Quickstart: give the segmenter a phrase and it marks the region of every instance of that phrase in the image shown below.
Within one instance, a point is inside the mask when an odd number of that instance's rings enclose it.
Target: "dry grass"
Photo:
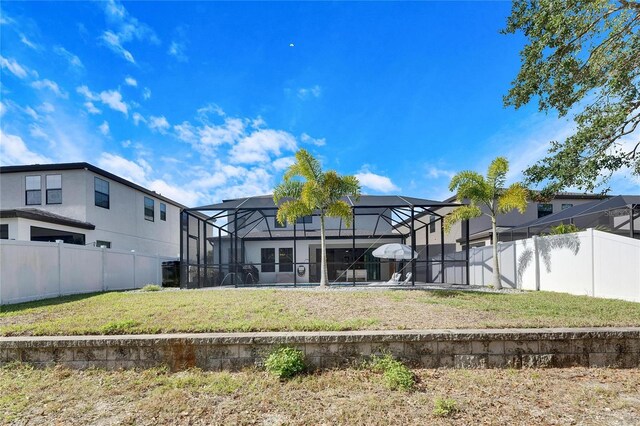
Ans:
[[[107,372],[99,370],[73,371],[60,368],[37,370],[24,365],[12,365],[0,369],[0,423],[27,424],[101,425],[132,424],[146,425],[165,424],[191,425],[230,424],[302,425],[307,424],[447,424],[530,425],[534,424],[629,425],[640,423],[640,370],[573,369],[525,370],[415,370],[418,383],[413,392],[393,391],[386,388],[379,375],[367,370],[352,369],[322,372],[283,382],[262,371],[248,370],[239,373],[190,371],[175,373],[157,370]],[[443,398],[453,399],[458,411],[442,418],[433,413],[435,401]]]
[[[384,329],[480,328],[525,327],[636,326],[640,325],[640,307],[637,303],[542,292],[504,294],[452,291],[366,291],[242,289],[238,290],[204,290],[149,292],[117,292],[71,297],[0,307],[0,335],[60,335],[192,332],[268,331]]]

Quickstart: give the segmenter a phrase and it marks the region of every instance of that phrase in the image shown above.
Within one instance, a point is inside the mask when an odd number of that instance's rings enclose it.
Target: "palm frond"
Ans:
[[[313,209],[311,209],[299,200],[290,200],[286,201],[279,206],[276,217],[279,223],[283,225],[287,223],[295,223],[297,219],[306,216],[313,214]]]
[[[308,181],[318,181],[321,179],[322,173],[320,162],[304,149],[300,149],[295,153],[296,162],[288,168],[284,175],[284,180],[290,180],[295,177],[301,177]]]
[[[486,203],[492,199],[492,193],[483,176],[476,172],[472,171],[462,171],[453,176],[448,189],[457,193],[458,200],[468,199],[475,203]]]
[[[504,157],[498,157],[493,160],[489,166],[487,173],[487,178],[486,180],[488,184],[496,193],[500,191],[500,189],[504,187],[505,182],[507,173],[509,168],[507,159]]]
[[[468,220],[477,217],[481,216],[483,214],[480,208],[476,205],[464,205],[456,208],[444,218],[444,228],[447,233],[451,230],[451,228],[454,224],[463,220]]]
[[[285,180],[274,188],[273,197],[274,203],[277,205],[281,199],[286,198],[298,198],[301,196],[302,190],[304,183],[300,181],[290,180]]]
[[[345,223],[347,228],[351,226],[352,222],[352,209],[345,201],[339,200],[332,203],[327,207],[326,212],[326,216],[331,217],[337,217],[342,219]]]
[[[506,213],[517,208],[520,213],[524,213],[527,207],[527,200],[529,193],[528,189],[520,183],[514,183],[506,189],[502,195],[498,199],[498,211],[501,213]]]

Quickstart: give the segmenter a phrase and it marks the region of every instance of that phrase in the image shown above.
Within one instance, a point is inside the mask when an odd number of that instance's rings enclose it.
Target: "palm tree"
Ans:
[[[325,217],[339,217],[344,221],[347,227],[351,226],[352,215],[351,208],[347,203],[340,199],[345,196],[359,198],[361,189],[359,182],[355,176],[341,176],[333,170],[323,172],[319,161],[303,148],[295,153],[296,161],[286,171],[282,181],[274,190],[273,199],[276,204],[286,198],[287,200],[280,204],[277,213],[277,219],[280,224],[295,223],[297,219],[318,212],[320,217],[321,227],[321,270],[320,287],[328,286],[326,255],[325,230]]]
[[[453,176],[449,186],[450,191],[457,191],[457,199],[461,204],[466,198],[470,203],[456,208],[445,218],[444,226],[448,233],[453,224],[463,220],[467,220],[485,215],[491,217],[493,252],[493,282],[496,289],[502,288],[499,266],[497,244],[497,235],[496,216],[516,209],[521,213],[525,212],[527,205],[528,190],[520,183],[515,183],[505,189],[504,186],[508,169],[508,161],[503,157],[497,157],[489,166],[486,178],[474,171],[462,171]],[[481,207],[486,207],[486,211],[482,211]]]

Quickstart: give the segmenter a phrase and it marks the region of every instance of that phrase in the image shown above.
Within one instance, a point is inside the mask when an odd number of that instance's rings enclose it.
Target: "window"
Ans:
[[[46,204],[62,204],[62,188],[61,175],[46,175]]]
[[[279,272],[293,272],[293,248],[279,248]]]
[[[83,234],[46,228],[31,226],[30,230],[31,236],[31,241],[54,242],[60,240],[64,243],[68,244],[85,245],[85,235]]]
[[[275,248],[261,248],[261,272],[275,272]]]
[[[436,221],[434,217],[431,217],[431,220],[429,224],[429,233],[433,233],[436,232]]]
[[[102,179],[95,177],[94,178],[95,207],[96,206],[108,209],[110,208],[109,183]]]
[[[573,204],[569,204],[571,203],[567,204],[562,204],[561,206],[561,210],[563,210],[573,207]]]
[[[8,233],[8,224],[4,224],[0,225],[0,239],[5,239],[5,240],[9,238]]]
[[[538,218],[541,218],[545,216],[551,215],[553,212],[553,205],[549,203],[541,203],[543,204],[538,204]]]
[[[41,176],[26,176],[26,188],[25,201],[26,205],[38,205],[42,204],[41,189]]]
[[[166,221],[166,204],[162,203],[160,203],[160,220],[165,221]]]
[[[144,215],[145,219],[150,221],[154,221],[154,212],[155,208],[153,199],[146,197],[144,197]]]
[[[308,224],[312,223],[312,216],[310,215],[306,216],[304,216],[300,218],[297,219],[297,223],[301,223]]]
[[[104,247],[110,249],[111,247],[111,242],[107,241],[97,240],[95,244],[96,247]]]
[[[280,223],[277,218],[274,218],[275,225],[273,226],[276,228],[286,228],[287,226],[286,220],[284,224],[282,224]]]

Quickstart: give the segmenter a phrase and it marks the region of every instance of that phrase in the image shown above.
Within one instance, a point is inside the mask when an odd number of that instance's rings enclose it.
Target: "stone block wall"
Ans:
[[[195,367],[207,370],[237,370],[250,366],[261,366],[270,351],[282,345],[292,346],[302,350],[311,366],[322,369],[358,365],[371,356],[389,353],[414,367],[433,368],[538,368],[582,366],[593,367],[640,368],[640,328],[583,328],[577,329],[440,330],[414,331],[293,332],[279,333],[231,333],[113,336],[45,337],[16,337],[0,338],[0,365],[18,361],[40,366],[50,366],[59,364],[78,369],[93,367],[109,369],[142,368],[165,366],[175,371]]]

